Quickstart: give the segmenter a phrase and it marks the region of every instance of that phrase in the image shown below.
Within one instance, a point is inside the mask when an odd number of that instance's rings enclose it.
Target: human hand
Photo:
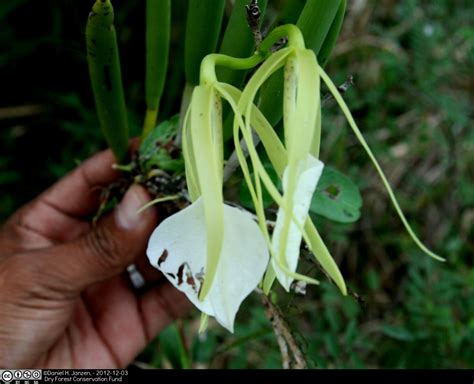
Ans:
[[[173,288],[148,262],[144,254],[148,239],[157,222],[156,212],[151,208],[137,215],[137,210],[150,199],[146,192],[141,186],[132,186],[114,211],[93,226],[88,219],[99,207],[99,185],[107,185],[119,176],[112,168],[114,161],[111,151],[105,151],[90,159],[11,217],[0,230],[0,368],[34,367],[71,368],[105,368],[124,367],[172,320],[183,315],[190,305],[185,296]],[[154,282],[154,287],[138,296],[123,271],[134,262],[148,282]]]

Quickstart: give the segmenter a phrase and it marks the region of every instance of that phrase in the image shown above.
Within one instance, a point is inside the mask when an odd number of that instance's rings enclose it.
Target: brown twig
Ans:
[[[245,6],[247,14],[247,21],[250,28],[254,37],[256,48],[258,48],[262,41],[262,35],[259,24],[260,24],[261,11],[258,5],[258,0],[251,0],[250,4]]]
[[[304,369],[308,368],[307,362],[305,357],[292,333],[279,308],[271,302],[271,301],[266,295],[262,294],[262,301],[265,307],[265,313],[272,325],[275,335],[282,357],[282,364],[284,369]]]

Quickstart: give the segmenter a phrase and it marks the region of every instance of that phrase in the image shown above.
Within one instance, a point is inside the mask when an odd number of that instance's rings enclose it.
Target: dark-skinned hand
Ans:
[[[105,151],[88,160],[37,198],[16,212],[0,229],[0,368],[115,368],[127,366],[154,337],[170,322],[184,314],[190,305],[185,296],[177,291],[148,264],[145,253],[148,238],[157,224],[157,214],[152,207],[137,215],[137,210],[150,200],[146,190],[136,185],[130,188],[118,206],[94,226],[89,219],[97,210],[100,203],[98,187],[112,182],[120,175],[111,168],[114,161],[111,151]],[[134,290],[125,271],[134,262],[149,283],[153,282],[153,287],[139,295]]]

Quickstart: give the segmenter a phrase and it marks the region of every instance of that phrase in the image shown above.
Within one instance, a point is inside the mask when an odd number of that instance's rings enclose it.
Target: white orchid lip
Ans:
[[[275,271],[276,276],[281,285],[288,291],[294,278],[281,268],[281,265],[285,265],[290,272],[295,274],[300,254],[300,246],[303,236],[302,230],[307,218],[312,197],[323,170],[324,164],[319,160],[309,154],[307,159],[298,164],[298,178],[296,187],[292,197],[293,201],[293,212],[294,220],[291,222],[287,239],[284,250],[281,249],[281,235],[286,218],[287,213],[283,207],[279,208],[276,222],[272,238],[272,244],[275,254],[284,257],[278,261],[272,258],[272,265]],[[287,188],[287,168],[283,175],[283,190]]]
[[[207,238],[203,198],[199,198],[195,202],[183,210],[163,221],[155,230],[150,239],[147,252],[150,263],[161,271],[164,275],[178,290],[182,291],[195,306],[205,314],[215,317],[218,322],[232,333],[236,314],[242,302],[255,288],[261,280],[267,268],[269,260],[269,254],[267,244],[256,223],[249,213],[234,207],[224,205],[224,233],[223,244],[214,280],[208,295],[201,301],[199,297],[206,271],[207,251]]]

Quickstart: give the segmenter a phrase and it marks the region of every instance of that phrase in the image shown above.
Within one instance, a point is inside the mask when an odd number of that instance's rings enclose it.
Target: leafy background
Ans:
[[[361,220],[352,224],[338,224],[319,217],[318,224],[346,279],[353,295],[343,298],[310,262],[305,262],[302,271],[320,275],[325,282],[319,287],[309,289],[305,296],[280,292],[274,298],[285,314],[312,367],[331,368],[397,367],[460,368],[474,367],[474,154],[473,101],[474,30],[472,26],[474,3],[470,0],[402,0],[349,0],[344,29],[326,70],[339,83],[352,74],[356,83],[345,96],[365,136],[381,161],[410,221],[430,247],[448,259],[447,263],[438,263],[421,254],[402,227],[374,170],[334,105],[324,109],[322,159],[356,183],[362,194]],[[86,18],[92,2],[67,0],[10,0],[0,5],[0,221],[93,153],[104,147],[93,105],[84,51],[84,31]],[[196,336],[198,317],[196,313],[170,327],[137,358],[137,365],[155,367],[276,368],[281,366],[279,350],[259,299],[256,295],[246,301],[238,316],[235,335],[230,335],[213,323],[205,336]],[[144,108],[144,3],[115,0],[116,17],[129,116],[133,132],[138,133]],[[171,60],[162,115],[168,117],[176,114],[183,85],[182,48],[186,0],[174,0]],[[270,1],[267,18],[271,19],[286,1]]]

